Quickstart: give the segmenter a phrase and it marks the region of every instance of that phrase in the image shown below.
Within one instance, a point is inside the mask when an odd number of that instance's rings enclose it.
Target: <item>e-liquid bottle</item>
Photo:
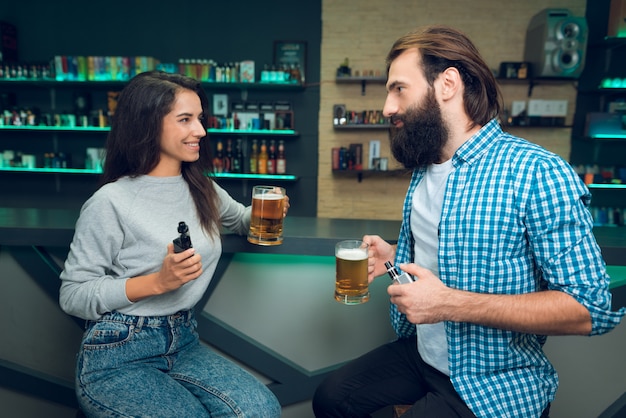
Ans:
[[[250,163],[249,172],[255,175],[258,171],[258,141],[255,139],[252,140],[250,159]]]
[[[284,145],[284,141],[280,139],[278,147],[278,151],[276,161],[276,173],[279,174],[285,174],[286,172],[286,161]]]
[[[276,149],[275,140],[271,140],[270,143],[268,155],[267,166],[267,173],[270,174],[275,174],[276,172]]]
[[[268,161],[268,157],[266,141],[262,139],[260,151],[257,162],[258,174],[267,174]]]

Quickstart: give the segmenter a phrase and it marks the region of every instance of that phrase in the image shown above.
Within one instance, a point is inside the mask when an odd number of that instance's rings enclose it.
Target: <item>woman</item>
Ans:
[[[271,391],[249,373],[200,344],[192,309],[207,289],[221,253],[219,230],[222,225],[239,234],[246,234],[250,221],[250,210],[236,201],[204,174],[212,170],[210,148],[205,140],[208,100],[198,81],[181,75],[147,71],[134,77],[120,94],[107,143],[102,186],[83,206],[61,278],[60,305],[66,313],[88,320],[78,356],[76,389],[80,406],[87,416],[207,417],[280,417],[280,405]],[[179,222],[186,222],[193,247],[176,254],[172,242],[178,235]]]

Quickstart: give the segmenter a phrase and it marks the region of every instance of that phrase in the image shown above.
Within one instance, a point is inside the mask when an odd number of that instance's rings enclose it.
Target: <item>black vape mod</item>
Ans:
[[[191,239],[188,233],[188,227],[185,222],[179,222],[177,231],[180,234],[179,237],[173,240],[174,248],[174,253],[179,253],[184,251],[192,247]]]
[[[404,284],[413,282],[414,280],[408,273],[404,272],[399,273],[397,268],[392,265],[391,262],[385,262],[385,266],[390,277],[393,281],[399,284]]]

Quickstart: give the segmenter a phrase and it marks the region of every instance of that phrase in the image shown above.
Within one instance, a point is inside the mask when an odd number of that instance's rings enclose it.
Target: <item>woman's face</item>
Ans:
[[[198,160],[201,140],[206,135],[206,131],[201,122],[204,117],[199,96],[191,90],[182,90],[177,93],[172,109],[163,119],[163,127],[160,142],[160,160],[156,168],[149,174],[160,176],[172,176],[181,174],[181,162],[192,162]]]

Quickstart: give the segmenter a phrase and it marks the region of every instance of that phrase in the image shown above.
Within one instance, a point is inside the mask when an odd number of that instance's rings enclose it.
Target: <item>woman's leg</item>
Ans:
[[[272,392],[261,382],[245,370],[200,344],[196,344],[182,352],[175,362],[169,375],[176,380],[198,399],[210,413],[210,417],[242,417],[279,418],[281,413],[281,406]]]
[[[125,417],[144,416],[169,418],[174,417],[208,417],[209,415],[201,402],[183,386],[167,375],[170,365],[170,360],[166,355],[171,333],[161,320],[127,316],[114,313],[91,325],[86,332],[78,359],[76,387],[78,400],[81,408],[88,417]]]

